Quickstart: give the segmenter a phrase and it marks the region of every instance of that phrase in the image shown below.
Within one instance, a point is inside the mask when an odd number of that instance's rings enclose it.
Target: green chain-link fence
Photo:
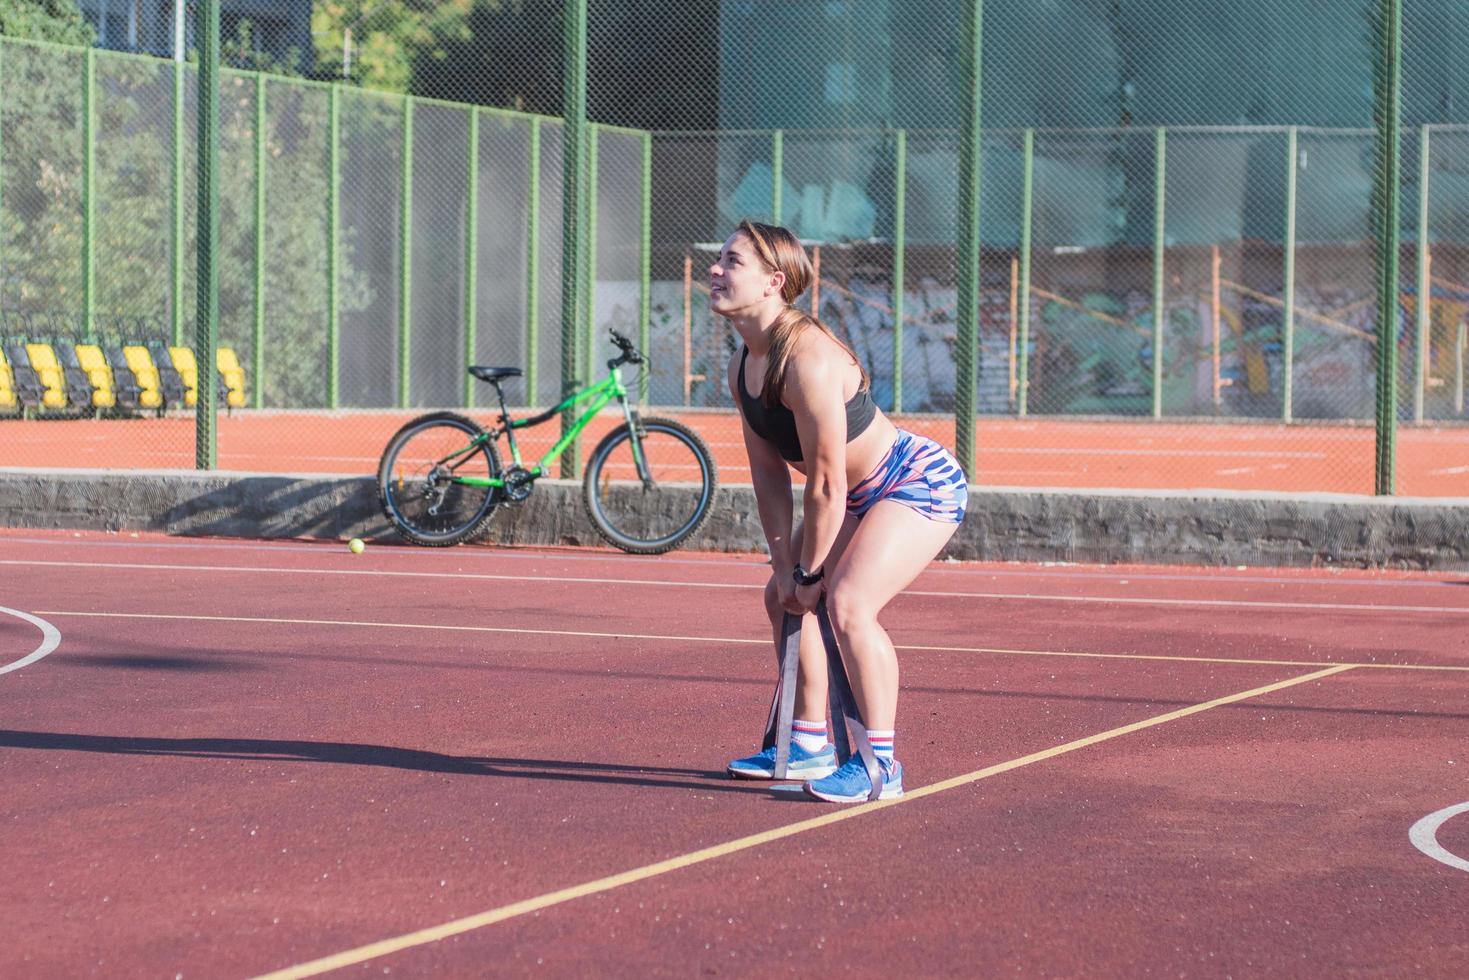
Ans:
[[[726,481],[741,480],[744,458],[723,374],[736,338],[707,308],[707,265],[740,217],[783,222],[799,233],[820,269],[809,303],[863,358],[880,405],[906,426],[972,452],[975,482],[1010,486],[1187,487],[1463,494],[1469,468],[1464,412],[1469,225],[1469,84],[1456,69],[1456,38],[1469,37],[1469,14],[1445,0],[1403,6],[1399,287],[1387,300],[1396,322],[1381,329],[1373,180],[1382,156],[1373,99],[1389,3],[1352,0],[1298,11],[1253,0],[1222,12],[1164,0],[987,5],[980,21],[979,132],[966,127],[964,26],[980,7],[969,0],[710,0],[676,5],[588,0],[583,250],[564,248],[566,40],[561,2],[384,5],[313,5],[317,38],[289,72],[225,69],[220,84],[219,338],[244,368],[243,402],[218,420],[221,468],[366,473],[404,415],[428,407],[486,408],[464,371],[466,363],[518,364],[527,374],[512,396],[526,406],[552,404],[569,381],[599,372],[612,326],[651,350],[642,399],[694,422],[716,448]],[[6,39],[0,40],[0,301],[7,352],[24,341],[161,349],[194,344],[196,68],[154,57]],[[80,416],[67,424],[4,422],[0,463],[127,466],[190,465],[196,450],[187,407],[122,413],[36,405],[26,415]],[[1396,353],[1395,407],[1375,390],[1384,333]],[[1384,487],[1375,437],[1391,422],[1395,481]],[[978,162],[976,198],[962,193],[969,145]],[[978,207],[978,242],[965,238],[966,200]],[[586,286],[569,308],[562,287],[579,271]],[[965,275],[965,248],[977,249],[977,274]]]

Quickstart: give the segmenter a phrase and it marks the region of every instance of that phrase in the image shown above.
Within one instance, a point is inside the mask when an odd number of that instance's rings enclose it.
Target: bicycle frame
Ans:
[[[533,478],[544,476],[549,468],[596,415],[613,400],[619,401],[629,426],[634,422],[633,412],[627,402],[627,391],[622,380],[620,368],[614,363],[609,363],[609,376],[596,384],[572,394],[557,405],[536,416],[524,419],[511,419],[502,407],[501,426],[475,438],[467,447],[441,461],[455,467],[451,461],[466,457],[486,441],[497,439],[502,432],[506,435],[513,464],[523,468],[523,460],[513,430],[540,425],[579,403],[591,399],[591,403],[570,428],[527,472]],[[504,478],[459,477],[455,475],[452,482],[467,486],[504,488]],[[640,443],[635,437],[631,443],[640,478],[646,483],[649,479],[643,459]]]

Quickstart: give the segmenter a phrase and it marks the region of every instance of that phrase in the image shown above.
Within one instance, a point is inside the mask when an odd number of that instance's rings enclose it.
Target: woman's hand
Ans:
[[[789,585],[780,589],[782,605],[786,611],[797,615],[814,612],[823,591],[823,584],[819,582],[804,586],[795,584],[793,580],[788,580]]]

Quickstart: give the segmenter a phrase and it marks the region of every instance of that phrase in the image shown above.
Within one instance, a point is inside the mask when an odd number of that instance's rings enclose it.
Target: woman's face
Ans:
[[[728,317],[751,311],[774,299],[780,303],[780,288],[784,280],[782,273],[770,271],[760,260],[753,244],[746,235],[736,232],[725,242],[717,259],[710,267],[710,293],[709,308],[714,314]]]

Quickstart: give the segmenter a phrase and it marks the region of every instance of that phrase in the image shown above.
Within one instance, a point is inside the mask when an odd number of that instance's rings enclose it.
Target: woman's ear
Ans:
[[[781,295],[786,279],[784,273],[780,271],[776,271],[771,276],[769,280],[769,288],[766,295]]]

